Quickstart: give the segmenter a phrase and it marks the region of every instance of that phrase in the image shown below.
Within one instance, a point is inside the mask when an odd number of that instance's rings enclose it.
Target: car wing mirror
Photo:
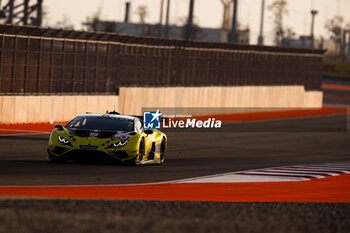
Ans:
[[[56,123],[55,128],[59,130],[63,130],[63,126],[61,124],[57,124]]]

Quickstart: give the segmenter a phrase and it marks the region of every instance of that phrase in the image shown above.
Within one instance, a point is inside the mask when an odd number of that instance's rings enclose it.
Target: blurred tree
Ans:
[[[349,23],[345,25],[344,24],[344,20],[342,16],[335,16],[331,19],[327,20],[325,27],[328,31],[330,35],[330,39],[335,43],[337,51],[341,60],[345,60],[346,37],[346,33],[350,31],[350,25]]]
[[[287,5],[287,1],[285,0],[275,0],[272,4],[268,6],[268,9],[274,13],[274,42],[276,46],[281,46],[282,44],[284,34],[283,23],[283,16],[288,14]]]
[[[288,27],[286,30],[285,34],[285,38],[290,39],[295,39],[296,34],[293,30],[292,28]]]
[[[49,15],[48,17],[49,13],[49,7],[48,9],[47,5],[43,4],[42,9],[42,25],[47,25],[47,23],[49,20]],[[1,3],[1,0],[0,1]]]
[[[57,24],[60,27],[66,29],[74,29],[73,23],[72,22],[70,18],[67,14],[64,14],[61,20],[57,21],[56,25]]]
[[[192,28],[193,28],[194,40],[199,39],[202,33],[203,33],[200,26],[199,25],[198,19],[194,16],[193,19]],[[183,30],[181,36],[181,38],[184,38],[186,31],[186,26],[188,21],[188,17],[184,16],[185,17],[179,17],[177,21],[181,23],[179,24],[183,26]]]
[[[93,13],[93,15],[88,17],[86,17],[86,22],[83,23],[83,25],[85,25],[88,31],[98,31],[98,22],[100,21],[101,13],[101,8],[99,8],[97,12]]]
[[[146,25],[146,18],[148,15],[148,10],[147,6],[143,5],[142,5],[138,6],[138,7],[136,12],[139,17],[139,20],[142,27],[141,34],[141,35],[145,35],[147,34]]]
[[[90,17],[88,17],[86,18],[86,22],[82,23],[85,27],[86,26],[87,31],[91,31],[108,32],[115,32],[115,23],[111,21],[102,21],[100,16],[101,14],[101,7],[99,10]]]
[[[141,24],[145,24],[145,20],[148,15],[148,7],[144,5],[140,5],[140,7],[139,5],[136,12],[139,17],[139,20]]]
[[[284,35],[282,41],[282,46],[291,46],[293,41],[296,40],[296,34],[292,28],[290,27],[286,27],[285,32],[282,34]]]

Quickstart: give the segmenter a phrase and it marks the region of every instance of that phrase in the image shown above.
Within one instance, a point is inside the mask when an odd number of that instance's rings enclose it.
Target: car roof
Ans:
[[[137,117],[125,115],[113,114],[106,113],[104,114],[88,113],[86,114],[82,114],[78,116],[81,117],[104,117],[119,118],[131,120],[135,120]]]

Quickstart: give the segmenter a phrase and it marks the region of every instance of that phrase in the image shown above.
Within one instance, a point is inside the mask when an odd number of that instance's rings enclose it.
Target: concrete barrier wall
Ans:
[[[118,96],[111,95],[109,96],[0,96],[0,124],[34,123],[51,123],[71,120],[74,116],[88,112],[104,113],[106,110],[110,110],[118,109]]]
[[[221,108],[251,108],[253,112],[255,108],[304,108],[311,107],[318,108],[322,107],[322,103],[323,95],[321,91],[305,91],[304,86],[300,85],[294,86],[245,86],[223,87],[176,87],[154,88],[135,87],[131,88],[120,88],[119,111],[124,114],[129,114],[140,115],[142,107],[148,107],[152,108],[163,107],[184,107],[217,108],[215,114],[222,113],[233,113],[228,111],[239,111],[239,109],[218,109]],[[211,112],[206,112],[205,109],[194,109],[186,114],[201,115],[213,114]],[[212,112],[212,109],[207,110]]]
[[[318,108],[322,107],[322,100],[323,96],[321,91],[305,91],[304,86],[299,86],[245,86],[223,87],[168,87],[156,88],[144,87],[120,88],[119,96],[115,96],[111,95],[107,96],[0,96],[0,124],[33,123],[51,123],[71,120],[74,116],[88,112],[104,113],[107,110],[116,110],[123,114],[142,115],[142,107],[151,107],[155,108],[168,107],[168,108],[177,107],[202,108],[183,113],[195,115],[202,115],[226,113],[232,113],[241,110],[228,108],[251,108],[252,112],[256,108],[294,108],[313,107]],[[214,113],[212,109],[206,110],[205,108],[216,108]]]

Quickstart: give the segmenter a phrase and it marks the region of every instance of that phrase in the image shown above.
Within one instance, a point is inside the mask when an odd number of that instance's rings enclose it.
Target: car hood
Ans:
[[[132,131],[131,133],[127,132],[119,131],[112,131],[93,129],[80,129],[70,128],[66,128],[68,133],[73,136],[84,137],[94,137],[102,139],[105,138],[114,138],[127,139],[132,136]]]

